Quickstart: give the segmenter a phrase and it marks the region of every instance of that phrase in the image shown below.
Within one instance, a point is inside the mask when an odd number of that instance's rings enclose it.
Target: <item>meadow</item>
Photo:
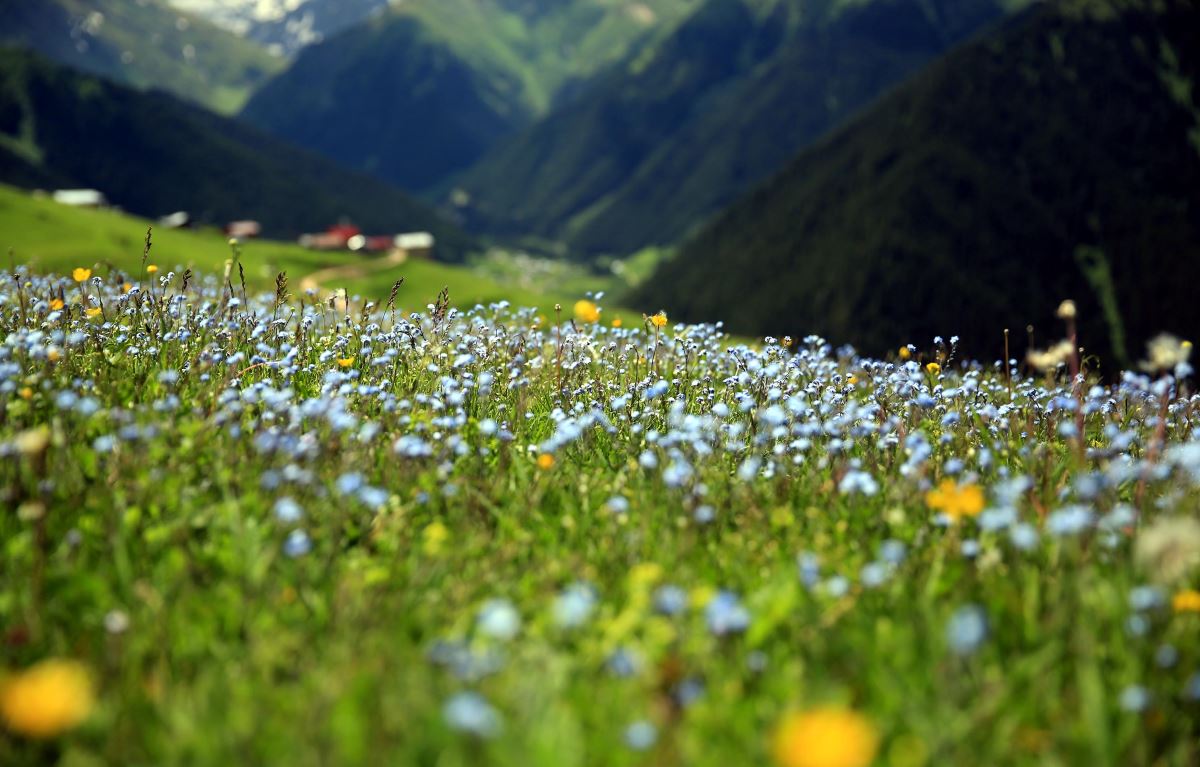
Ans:
[[[0,765],[252,764],[623,765],[1190,765],[1200,760],[1200,491],[1200,430],[1186,342],[1163,336],[1149,349],[1145,368],[1104,383],[1080,368],[1071,303],[1061,307],[1066,340],[1032,361],[982,364],[958,358],[954,339],[913,339],[886,359],[869,359],[814,337],[734,341],[716,325],[680,325],[655,312],[619,323],[595,301],[563,299],[561,314],[498,298],[413,298],[413,282],[334,303],[259,276],[246,286],[221,279],[223,250],[192,272],[166,266],[167,237],[139,262],[137,238],[114,257],[39,251],[36,271],[19,260],[0,285]],[[268,256],[272,269],[299,269],[299,251]]]
[[[464,305],[508,300],[519,306],[536,307],[544,315],[552,314],[555,304],[571,305],[587,290],[622,290],[622,281],[598,279],[579,266],[561,265],[544,259],[518,260],[494,253],[469,267],[413,258],[400,269],[383,265],[384,258],[342,251],[311,251],[290,243],[267,240],[249,240],[239,245],[241,277],[251,289],[271,288],[279,272],[286,272],[296,285],[306,276],[328,268],[345,267],[350,274],[332,284],[320,286],[322,295],[341,289],[379,303],[386,299],[395,280],[404,277],[406,289],[398,299],[400,308],[423,309],[446,288]],[[21,263],[38,272],[67,273],[80,264],[97,266],[99,274],[128,263],[143,251],[146,234],[153,222],[114,210],[73,209],[0,183],[0,266],[11,268]],[[233,253],[225,236],[215,229],[166,229],[155,226],[152,237],[153,256],[182,271],[188,267],[199,273],[220,274]],[[610,306],[609,315],[635,321],[638,313]],[[312,227],[319,230],[326,222],[317,221]]]

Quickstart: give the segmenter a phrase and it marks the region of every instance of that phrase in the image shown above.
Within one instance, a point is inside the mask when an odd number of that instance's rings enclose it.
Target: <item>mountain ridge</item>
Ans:
[[[319,229],[350,215],[361,226],[382,232],[427,229],[439,236],[439,252],[459,258],[475,243],[422,203],[370,176],[341,169],[328,160],[287,145],[248,126],[214,114],[160,91],[140,92],[88,74],[79,73],[23,51],[0,49],[0,180],[26,187],[76,185],[99,188],[112,202],[136,214],[152,217],[187,209],[199,220],[220,224],[237,218],[258,218],[266,235],[284,238]]]
[[[727,209],[642,285],[633,300],[664,307],[682,319],[721,316],[734,332],[777,335],[815,332],[873,353],[951,333],[961,334],[963,354],[997,357],[1002,331],[1012,328],[1014,350],[1025,348],[1025,324],[1036,325],[1035,344],[1059,337],[1049,310],[1065,297],[1077,300],[1084,345],[1109,367],[1134,361],[1141,342],[1165,329],[1190,336],[1200,330],[1200,312],[1188,288],[1200,273],[1200,94],[1197,85],[1200,21],[1194,4],[1171,0],[1157,4],[1080,2],[1032,8],[998,32],[957,50],[798,157],[786,169]]]
[[[143,89],[159,88],[223,113],[237,112],[253,88],[282,67],[283,61],[255,45],[200,18],[175,9],[155,0],[0,0],[0,45],[30,49],[61,64]]]
[[[371,19],[301,51],[289,69],[265,84],[246,105],[242,117],[259,127],[353,167],[367,171],[412,190],[431,189],[449,175],[470,165],[497,141],[522,127],[563,99],[577,95],[582,84],[637,48],[641,41],[671,27],[691,6],[691,0],[653,0],[637,3],[621,0],[560,0],[549,4],[502,0],[483,4],[465,0],[419,0],[392,6]]]
[[[283,55],[291,56],[304,47],[317,42],[361,22],[388,5],[390,0],[277,0],[271,3],[260,0],[244,0],[240,3],[209,0],[168,0],[172,6],[207,19],[213,23],[265,46]]]
[[[861,4],[820,3],[809,0],[708,0],[649,56],[616,73],[589,95],[503,142],[441,189],[471,201],[459,211],[472,230],[512,237],[526,232],[563,242],[582,255],[625,254],[647,246],[673,244],[739,194],[781,167],[793,154],[961,40],[999,20],[1013,4],[991,0],[875,0]]]

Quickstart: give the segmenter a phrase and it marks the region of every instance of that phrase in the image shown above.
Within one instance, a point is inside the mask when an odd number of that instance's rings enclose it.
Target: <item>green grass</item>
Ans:
[[[303,297],[235,302],[225,287],[201,274],[185,290],[179,276],[128,294],[118,282],[19,272],[0,286],[0,765],[438,764],[546,767],[771,764],[767,743],[787,711],[831,706],[853,712],[879,740],[876,765],[1195,765],[1200,701],[1200,615],[1170,599],[1200,585],[1200,455],[1192,383],[1146,377],[1112,389],[1014,377],[953,360],[947,347],[919,351],[920,364],[834,354],[830,347],[731,349],[713,328],[673,325],[654,331],[535,324],[533,311],[433,311],[404,320],[385,311],[336,313]],[[80,663],[95,685],[95,706],[65,681],[32,684],[27,669],[51,658]],[[847,743],[821,731],[794,746],[778,767],[805,764],[798,755]],[[31,738],[39,711],[47,732]],[[49,718],[70,704],[80,715]],[[964,515],[947,525],[938,510]]]
[[[602,289],[608,284],[599,279],[592,284],[577,275],[569,284],[555,288],[544,282],[525,288],[515,287],[517,274],[487,276],[477,269],[417,259],[393,268],[372,271],[371,258],[347,253],[309,251],[294,244],[254,239],[239,245],[247,281],[253,288],[271,288],[279,271],[286,271],[294,287],[307,275],[329,266],[361,266],[369,272],[366,276],[324,286],[330,290],[345,288],[349,295],[381,303],[386,301],[394,281],[402,277],[406,282],[397,302],[400,306],[417,310],[434,301],[445,286],[456,304],[465,306],[507,300],[517,305],[537,307],[543,315],[552,316],[555,303],[564,306],[564,316],[570,316],[572,306],[588,290]],[[25,264],[40,272],[69,273],[74,267],[99,265],[128,274],[135,273],[140,264],[146,231],[151,222],[109,210],[74,209],[0,184],[0,254],[12,253],[11,262],[5,254],[3,265]],[[154,230],[150,262],[159,265],[163,271],[180,267],[213,274],[221,273],[232,252],[224,235],[216,230]],[[605,318],[620,316],[625,323],[640,322],[640,313],[616,309],[607,310]]]
[[[27,264],[40,271],[68,272],[75,267],[101,264],[126,273],[134,273],[140,263],[147,229],[152,222],[109,210],[75,209],[7,187],[0,186],[0,250],[11,253],[16,263]],[[219,230],[169,230],[155,228],[150,261],[166,269],[181,266],[218,274],[232,254],[226,238]],[[291,244],[267,241],[251,241],[243,246],[247,278],[260,287],[272,282],[279,271],[287,270],[294,279],[329,264],[350,260],[350,255],[316,253]]]
[[[656,269],[660,264],[674,256],[675,250],[671,248],[648,247],[634,253],[612,266],[614,272],[618,274],[623,284],[633,288],[640,286],[652,277]]]

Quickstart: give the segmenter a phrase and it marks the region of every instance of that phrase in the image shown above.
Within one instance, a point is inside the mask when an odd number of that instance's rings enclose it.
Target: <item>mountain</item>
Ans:
[[[138,215],[156,216],[182,209],[211,224],[249,217],[261,221],[265,234],[283,238],[323,228],[345,216],[366,229],[380,232],[428,230],[438,235],[440,256],[459,257],[473,246],[469,238],[399,190],[369,176],[344,170],[327,160],[285,144],[246,125],[213,114],[161,92],[140,92],[61,67],[23,51],[0,50],[0,181],[22,186],[80,186],[101,189],[110,201]]]
[[[936,334],[960,334],[965,354],[1000,359],[1003,328],[1012,328],[1015,348],[1024,346],[1026,324],[1033,322],[1040,345],[1062,336],[1051,312],[1064,297],[1077,300],[1083,344],[1110,366],[1136,360],[1145,339],[1165,329],[1193,339],[1200,330],[1200,304],[1193,295],[1200,273],[1200,7],[1188,0],[1066,0],[1033,8],[996,33],[953,52],[791,163],[785,171],[734,204],[644,284],[632,305],[664,307],[678,319],[724,319],[731,330],[746,334],[817,334],[879,354],[908,342],[926,344]]]
[[[533,234],[566,243],[585,254],[628,253],[646,246],[675,243],[701,221],[780,168],[794,154],[906,76],[1003,15],[1015,3],[998,0],[863,0],[853,3],[818,0],[708,0],[674,34],[591,89],[587,95],[498,146],[444,190],[470,202],[459,211],[477,230],[507,235]]]
[[[266,46],[274,52],[289,56],[305,46],[322,40],[356,24],[388,6],[388,0],[168,0],[172,6],[205,18],[222,27]]]
[[[283,60],[266,52],[262,48],[202,19],[179,12],[158,0],[0,0],[0,45],[28,48],[63,64],[139,88],[160,88],[227,114],[238,110],[254,87],[283,67]]]
[[[413,190],[427,189],[475,161],[497,141],[527,124],[579,89],[580,85],[670,27],[693,7],[696,0],[487,0],[407,0],[361,24],[301,51],[291,67],[261,88],[243,110],[244,119],[275,134]]]

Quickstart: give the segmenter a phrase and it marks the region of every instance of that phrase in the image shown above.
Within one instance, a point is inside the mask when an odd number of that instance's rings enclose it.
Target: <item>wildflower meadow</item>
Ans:
[[[971,361],[956,354],[956,339],[912,339],[887,359],[871,359],[818,338],[733,340],[718,325],[680,325],[648,306],[643,322],[614,322],[599,295],[550,313],[498,303],[460,308],[444,293],[418,312],[400,280],[384,296],[347,296],[239,283],[235,268],[221,276],[135,264],[126,273],[98,267],[44,275],[16,266],[0,284],[0,765],[680,765],[814,767],[957,765],[1194,765],[1200,762],[1200,410],[1188,363],[1191,345],[1165,335],[1152,345],[1143,368],[1121,374],[1091,370],[1068,302],[1061,309],[1063,342],[1027,360]]]

